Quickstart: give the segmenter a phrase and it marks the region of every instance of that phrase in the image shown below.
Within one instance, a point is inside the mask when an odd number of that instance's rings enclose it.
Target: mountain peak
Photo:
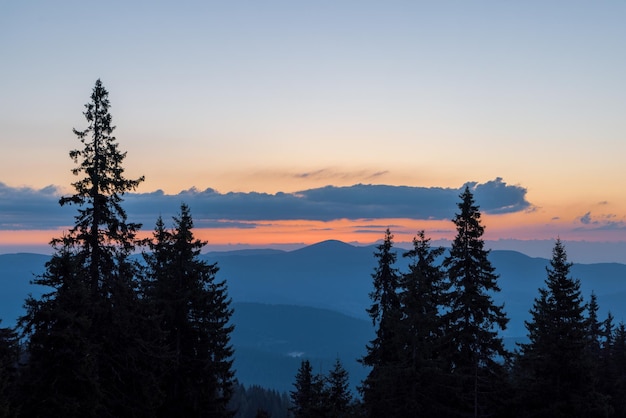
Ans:
[[[330,252],[344,250],[353,248],[355,247],[342,241],[331,239],[332,240],[327,240],[316,243],[302,248],[294,251],[295,252]]]

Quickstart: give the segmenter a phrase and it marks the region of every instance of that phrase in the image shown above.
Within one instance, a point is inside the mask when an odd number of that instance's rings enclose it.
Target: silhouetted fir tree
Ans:
[[[367,354],[359,360],[363,365],[371,367],[369,374],[362,383],[360,390],[363,396],[363,403],[368,415],[372,417],[378,417],[382,416],[391,417],[402,416],[402,407],[404,387],[401,370],[401,359],[403,348],[402,336],[400,322],[402,316],[400,298],[400,274],[394,266],[397,257],[393,247],[393,236],[387,228],[383,243],[377,246],[375,256],[378,261],[375,271],[372,275],[374,291],[369,294],[373,304],[367,311],[375,327],[377,326],[375,338],[366,346]]]
[[[602,358],[602,340],[603,336],[602,325],[598,318],[598,314],[599,306],[597,300],[597,296],[592,291],[589,302],[586,305],[587,316],[585,321],[586,329],[586,341],[590,366],[591,377],[593,380],[593,387],[599,389],[603,376],[601,375],[603,371],[602,366],[603,361]]]
[[[60,205],[73,204],[79,207],[74,226],[66,238],[53,240],[53,244],[63,242],[76,251],[80,261],[88,271],[88,286],[95,302],[110,297],[112,290],[122,278],[114,277],[121,263],[127,263],[127,257],[134,250],[136,242],[136,233],[142,225],[127,222],[127,215],[121,205],[124,194],[135,189],[144,180],[143,176],[135,180],[125,179],[122,165],[127,153],[119,151],[116,139],[112,134],[115,127],[111,125],[112,119],[109,109],[110,105],[107,91],[98,79],[91,95],[91,102],[86,104],[85,117],[89,124],[88,128],[83,131],[73,130],[83,145],[83,149],[70,151],[70,156],[78,166],[71,171],[75,175],[85,175],[82,179],[72,183],[76,194],[60,199]]]
[[[303,360],[296,375],[294,385],[294,390],[290,394],[292,405],[290,409],[294,418],[321,418],[327,416],[328,408],[323,377],[317,374],[313,374],[313,370],[309,360]]]
[[[607,314],[607,318],[602,322],[602,342],[601,349],[603,353],[603,357],[609,358],[611,350],[614,344],[614,333],[615,329],[614,322],[614,318],[610,310]]]
[[[499,331],[505,329],[508,321],[502,306],[496,305],[493,300],[493,294],[500,291],[497,282],[498,276],[488,257],[489,251],[484,249],[484,242],[482,238],[485,229],[481,224],[481,214],[468,185],[460,196],[461,201],[458,205],[459,211],[453,220],[457,230],[457,234],[453,242],[448,256],[442,261],[452,286],[447,310],[446,321],[448,327],[446,339],[451,350],[447,354],[450,368],[456,387],[449,394],[449,404],[458,414],[472,416],[482,416],[494,414],[498,408],[497,402],[502,395],[503,384],[505,375],[501,364],[507,356]]]
[[[334,364],[333,368],[329,372],[325,380],[326,384],[326,400],[328,409],[326,417],[330,418],[344,418],[350,416],[351,412],[352,394],[349,387],[349,374],[338,358]]]
[[[565,249],[561,241],[557,239],[547,271],[546,288],[541,288],[530,312],[532,317],[527,323],[529,343],[521,344],[516,363],[517,390],[521,397],[520,404],[525,412],[523,416],[580,417],[607,416],[608,412],[606,401],[594,388],[593,370],[589,350],[588,320],[584,316],[585,305],[581,293],[579,280],[570,277],[570,269],[573,263],[568,262]]]
[[[79,165],[72,170],[73,174],[84,177],[73,183],[75,194],[60,199],[60,205],[71,204],[79,206],[75,224],[65,236],[51,240],[55,253],[47,264],[45,273],[33,283],[54,288],[39,301],[29,298],[26,302],[26,315],[20,320],[27,340],[28,365],[23,385],[36,389],[25,402],[31,416],[72,416],[143,415],[149,408],[149,400],[143,397],[151,392],[148,383],[142,380],[141,363],[145,361],[140,322],[142,316],[136,315],[137,301],[135,291],[137,267],[129,258],[135,247],[139,224],[127,222],[127,216],[121,205],[124,194],[135,189],[143,179],[131,180],[125,178],[122,164],[126,154],[119,151],[109,110],[108,93],[99,80],[95,84],[84,114],[89,126],[83,131],[73,130],[83,145],[83,149],[70,151],[70,157]]]
[[[0,418],[6,418],[16,416],[18,411],[15,404],[17,392],[16,391],[17,368],[19,356],[19,341],[15,329],[2,327],[0,330]]]
[[[613,322],[615,317],[608,311],[607,318],[601,324],[601,338],[599,358],[597,360],[598,367],[597,376],[599,380],[598,385],[599,392],[608,396],[609,403],[611,411],[611,416],[626,416],[626,410],[622,413],[616,413],[618,402],[615,401],[619,398],[623,398],[626,394],[619,393],[617,382],[618,378],[618,373],[613,363],[614,357],[615,327]]]
[[[253,385],[247,388],[240,384],[236,384],[230,402],[229,409],[235,411],[234,418],[254,418],[264,416],[275,418],[288,418],[290,405],[289,396],[287,393],[280,393],[275,390],[267,389],[257,385]]]
[[[232,314],[225,281],[217,282],[215,278],[218,268],[216,264],[208,264],[199,258],[201,248],[207,243],[193,237],[193,223],[189,208],[183,203],[179,217],[174,218],[173,232],[165,231],[162,220],[158,219],[153,240],[150,244],[151,253],[146,255],[149,282],[145,286],[146,297],[159,314],[158,318],[165,348],[162,381],[163,400],[158,412],[158,416],[215,417],[225,417],[234,415],[228,408],[228,403],[233,392],[234,374],[232,367],[233,348],[230,344],[230,335],[233,329],[230,320]]]
[[[586,332],[588,348],[592,357],[595,358],[599,358],[601,354],[602,341],[602,324],[598,318],[598,314],[599,306],[597,301],[597,297],[594,292],[592,292],[588,303],[586,306],[587,311],[586,326]]]
[[[616,328],[613,337],[613,342],[611,350],[610,365],[611,374],[609,383],[611,390],[609,394],[611,397],[611,405],[614,412],[614,416],[619,417],[626,417],[626,324],[620,322]]]
[[[28,359],[21,376],[20,399],[21,409],[24,416],[43,417],[49,416],[90,417],[102,415],[102,398],[101,387],[98,378],[98,366],[99,346],[93,335],[94,306],[91,301],[87,283],[83,278],[77,257],[71,253],[67,247],[60,247],[57,252],[46,264],[46,272],[33,283],[51,287],[53,291],[46,293],[38,300],[30,297],[25,301],[26,315],[20,319],[21,331],[29,338],[26,342]]]
[[[434,263],[445,251],[443,247],[431,248],[429,239],[425,237],[424,231],[420,231],[413,240],[413,249],[402,255],[411,259],[409,271],[401,277],[401,299],[403,316],[401,322],[401,330],[404,341],[403,347],[402,368],[405,392],[404,399],[399,403],[403,416],[432,416],[440,414],[449,400],[441,397],[447,384],[444,360],[441,355],[444,344],[443,336],[446,328],[442,314],[448,300],[449,284],[441,267]]]

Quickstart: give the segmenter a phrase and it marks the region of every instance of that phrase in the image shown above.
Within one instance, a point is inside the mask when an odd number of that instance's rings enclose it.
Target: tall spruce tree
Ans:
[[[60,199],[60,205],[73,204],[79,207],[74,226],[66,237],[53,240],[53,243],[66,245],[76,252],[80,262],[86,270],[89,290],[95,302],[111,297],[120,281],[127,281],[126,278],[116,277],[116,273],[125,269],[128,262],[128,256],[134,250],[136,243],[136,234],[141,225],[127,222],[127,215],[121,204],[125,193],[132,191],[144,180],[143,176],[135,180],[125,178],[122,164],[126,156],[125,152],[119,151],[116,139],[112,134],[115,128],[112,124],[112,117],[109,111],[110,104],[107,91],[98,79],[91,95],[91,101],[85,105],[84,115],[89,125],[84,131],[73,130],[83,145],[83,149],[77,149],[70,152],[70,156],[78,166],[71,171],[75,176],[85,176],[72,184],[75,190],[75,194]]]
[[[114,135],[108,93],[98,79],[83,113],[89,126],[84,130],[73,130],[84,147],[70,152],[70,156],[78,166],[71,171],[82,178],[72,184],[75,194],[60,199],[60,205],[70,204],[79,207],[74,226],[63,237],[53,239],[51,243],[55,251],[42,276],[33,282],[53,289],[39,300],[30,297],[26,302],[26,314],[20,321],[23,333],[27,339],[28,363],[23,382],[26,396],[22,403],[28,416],[142,416],[149,408],[143,395],[152,392],[146,383],[137,381],[141,376],[138,366],[145,359],[135,310],[138,305],[135,292],[137,265],[128,258],[135,247],[139,224],[129,222],[121,204],[124,194],[135,189],[143,179],[130,180],[124,177],[123,163],[126,153],[120,151]]]
[[[199,258],[201,248],[207,243],[193,237],[193,222],[188,205],[182,204],[179,216],[174,218],[174,229],[170,232],[165,229],[162,220],[158,219],[153,239],[150,245],[151,252],[146,254],[148,280],[145,286],[145,296],[157,316],[165,350],[161,375],[163,400],[158,410],[158,416],[215,417],[226,417],[232,415],[227,406],[234,389],[233,349],[230,343],[230,335],[233,329],[230,319],[232,314],[225,281],[216,281],[217,265],[207,263]]]
[[[584,417],[605,416],[608,412],[606,400],[596,392],[594,385],[593,372],[589,349],[589,321],[584,317],[585,306],[581,292],[579,280],[570,277],[571,263],[567,261],[567,256],[563,243],[557,238],[547,272],[546,287],[539,289],[539,295],[535,300],[531,312],[531,320],[526,322],[529,342],[521,345],[516,361],[517,390],[521,397],[520,404],[525,412],[525,416]]]
[[[408,272],[401,277],[401,291],[400,295],[402,307],[401,333],[404,339],[402,360],[403,364],[401,369],[404,374],[404,387],[406,392],[401,403],[404,415],[427,416],[439,415],[446,407],[448,399],[441,397],[447,386],[444,360],[441,355],[444,347],[444,333],[446,328],[442,311],[447,304],[449,285],[445,278],[445,274],[440,265],[436,265],[437,260],[445,251],[443,247],[431,248],[430,239],[426,237],[424,231],[420,231],[413,240],[413,248],[402,256],[412,259]]]
[[[449,253],[443,263],[452,286],[449,296],[448,311],[446,316],[448,345],[451,349],[448,353],[449,366],[457,386],[449,395],[449,405],[456,410],[457,414],[472,416],[492,415],[497,409],[496,401],[501,397],[503,371],[501,365],[502,360],[508,356],[499,331],[505,329],[508,321],[502,306],[494,304],[493,294],[500,291],[497,282],[498,276],[488,257],[489,251],[484,249],[484,242],[482,238],[484,228],[481,223],[481,214],[467,185],[460,196],[461,201],[458,205],[459,211],[453,219],[457,232]]]
[[[373,304],[367,311],[375,327],[377,326],[375,338],[366,346],[367,354],[358,361],[372,368],[360,388],[363,395],[363,403],[368,415],[372,417],[402,417],[403,379],[401,371],[401,359],[403,348],[403,343],[400,323],[402,315],[400,297],[400,275],[395,266],[397,255],[393,248],[393,236],[387,228],[383,242],[378,246],[375,255],[378,261],[375,271],[372,275],[374,288],[370,295]]]

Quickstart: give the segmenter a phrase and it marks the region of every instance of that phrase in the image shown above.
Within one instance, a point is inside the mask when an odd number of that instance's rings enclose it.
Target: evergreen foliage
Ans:
[[[17,334],[14,329],[1,327],[0,330],[0,418],[17,416],[17,411],[15,403],[16,389],[17,369],[19,357],[19,343]]]
[[[290,392],[292,405],[290,410],[295,418],[343,418],[364,416],[359,403],[354,400],[349,388],[349,375],[338,358],[327,375],[313,374],[312,367],[309,360],[303,360],[295,378],[294,386],[295,390]]]
[[[445,343],[444,338],[446,327],[442,313],[442,309],[446,306],[450,287],[442,267],[434,263],[444,252],[443,247],[431,248],[430,239],[426,238],[424,231],[420,231],[413,240],[413,249],[402,255],[412,260],[407,273],[402,276],[400,294],[402,309],[401,331],[404,339],[402,360],[403,386],[405,393],[404,398],[400,404],[400,415],[434,416],[444,410],[447,399],[440,397],[445,391],[447,377],[445,371],[445,362],[441,355]]]
[[[611,373],[607,383],[609,387],[608,393],[611,397],[611,407],[613,408],[614,416],[621,417],[626,417],[626,324],[620,322],[616,328],[613,337],[613,343],[611,347],[610,360],[610,369]]]
[[[107,92],[98,79],[84,114],[89,126],[83,131],[73,130],[83,145],[83,149],[71,151],[70,156],[78,165],[72,172],[82,178],[73,183],[74,195],[61,198],[60,203],[79,206],[74,225],[63,237],[51,240],[55,253],[46,264],[46,271],[33,282],[50,290],[39,299],[30,297],[25,301],[26,314],[18,321],[27,351],[20,372],[17,402],[21,416],[56,416],[73,417],[232,416],[226,407],[232,391],[233,377],[230,317],[232,313],[224,282],[214,281],[217,265],[208,265],[197,259],[203,243],[194,239],[191,230],[193,225],[189,209],[183,204],[173,232],[166,231],[159,219],[152,248],[155,254],[147,257],[148,267],[145,271],[131,256],[139,242],[136,237],[140,225],[128,222],[122,203],[122,195],[135,189],[143,179],[129,180],[124,177],[123,161],[126,154],[119,151],[113,131]]]
[[[98,344],[92,334],[94,318],[94,307],[91,302],[87,284],[82,278],[76,256],[66,247],[57,252],[46,265],[46,271],[43,276],[36,279],[34,283],[53,287],[53,291],[43,295],[39,301],[29,296],[25,303],[26,315],[21,319],[22,331],[28,338],[26,342],[28,361],[23,369],[20,388],[22,409],[26,416],[94,416],[100,413],[103,395],[98,377],[98,361],[99,353]]]
[[[124,270],[124,263],[128,262],[127,256],[134,250],[136,242],[136,232],[142,225],[127,222],[127,215],[121,205],[123,194],[134,190],[144,180],[143,176],[135,180],[125,179],[122,165],[127,153],[119,151],[116,139],[112,134],[114,130],[107,91],[98,79],[91,95],[91,101],[85,105],[84,115],[89,125],[84,131],[73,130],[83,145],[83,149],[70,151],[70,156],[78,166],[71,171],[75,176],[85,175],[73,184],[75,192],[72,196],[60,198],[60,205],[70,204],[79,205],[78,214],[75,218],[75,224],[66,237],[53,240],[53,244],[63,244],[76,252],[82,266],[87,269],[89,290],[96,303],[101,297],[108,298],[116,289],[116,284],[124,278],[114,276],[120,270]]]
[[[257,385],[253,385],[247,388],[241,384],[236,384],[230,402],[229,409],[234,410],[235,412],[234,418],[259,418],[263,417],[278,418],[289,418],[290,399],[288,393],[280,393],[274,390],[270,390]]]
[[[51,241],[54,253],[33,283],[47,289],[39,299],[29,296],[17,329],[0,328],[0,417],[275,417],[408,417],[509,416],[530,417],[626,417],[626,325],[622,322],[615,326],[612,314],[600,321],[598,299],[593,292],[585,305],[578,280],[570,278],[570,264],[562,241],[556,239],[544,287],[539,289],[527,322],[528,342],[521,344],[512,361],[501,340],[508,321],[503,306],[494,304],[498,277],[484,247],[481,213],[468,186],[464,189],[454,220],[457,234],[446,257],[437,265],[445,250],[433,247],[421,230],[404,256],[411,259],[407,273],[398,272],[392,233],[388,230],[374,254],[377,262],[372,278],[371,306],[367,310],[376,332],[359,361],[370,370],[360,389],[364,402],[355,401],[349,387],[348,373],[338,358],[327,375],[315,374],[308,359],[301,363],[290,395],[253,386],[247,389],[235,381],[231,340],[233,312],[225,281],[216,281],[218,266],[201,261],[200,251],[206,243],[194,237],[190,208],[183,203],[170,230],[159,217],[151,239],[138,241],[139,224],[128,222],[122,196],[136,189],[143,179],[129,180],[124,175],[123,162],[126,155],[117,148],[107,91],[98,79],[85,109],[86,130],[73,130],[83,148],[69,152],[77,166],[71,171],[80,178],[72,184],[75,194],[60,199],[60,205],[77,205],[74,225],[66,234]],[[145,245],[144,264],[137,263],[132,255],[138,245]]]
[[[141,375],[139,366],[143,361],[141,329],[136,309],[139,305],[135,293],[137,265],[128,258],[137,244],[136,235],[140,225],[128,222],[121,204],[123,194],[135,189],[143,179],[129,180],[125,178],[122,163],[126,154],[119,151],[109,110],[108,93],[98,79],[84,113],[89,126],[83,131],[73,130],[83,145],[83,149],[70,151],[70,156],[78,166],[71,171],[75,176],[85,176],[73,183],[75,194],[60,199],[60,205],[73,204],[78,206],[75,224],[66,235],[51,242],[55,252],[46,266],[46,272],[33,283],[53,289],[38,300],[30,298],[25,302],[26,314],[20,321],[27,346],[29,359],[23,382],[29,394],[24,403],[30,416],[82,416],[131,414],[136,415],[144,408],[151,389],[146,385],[138,386],[136,379]]]
[[[448,393],[450,405],[454,414],[476,416],[493,415],[498,408],[497,400],[501,395],[505,378],[502,362],[508,355],[504,347],[500,331],[505,329],[508,321],[502,306],[495,305],[492,295],[500,290],[497,284],[498,275],[488,259],[489,251],[484,249],[484,242],[482,238],[484,228],[481,223],[481,214],[468,186],[460,196],[461,201],[458,205],[459,211],[453,220],[457,233],[447,257],[443,261],[451,286],[451,290],[446,308],[446,340],[450,350],[445,354],[449,362],[448,367],[454,379],[454,389]]]
[[[164,351],[162,385],[163,400],[158,409],[158,415],[163,417],[176,416],[199,417],[206,416],[230,416],[227,406],[233,390],[234,374],[232,367],[233,350],[229,339],[234,326],[229,323],[232,313],[225,283],[214,280],[219,267],[214,264],[208,264],[199,259],[200,250],[207,243],[193,238],[193,223],[189,208],[183,203],[179,216],[174,219],[175,226],[172,232],[165,230],[162,220],[158,219],[153,240],[150,244],[151,253],[145,254],[148,279],[145,284],[145,297],[150,302],[159,322],[159,329],[162,334]]]
[[[394,266],[397,256],[393,248],[393,236],[387,228],[383,242],[378,246],[375,255],[378,261],[374,273],[372,274],[374,289],[370,294],[372,305],[367,311],[377,329],[375,338],[366,347],[367,353],[359,362],[372,368],[360,388],[362,393],[364,406],[367,411],[368,416],[376,417],[380,416],[395,417],[402,416],[401,406],[403,385],[403,377],[401,371],[401,358],[403,350],[403,344],[400,324],[402,316],[400,296],[400,274]]]
[[[327,407],[326,416],[329,418],[341,418],[348,417],[352,411],[352,394],[349,387],[349,375],[338,358],[334,364],[333,368],[329,372],[325,380],[325,386]]]
[[[292,406],[290,410],[293,414],[293,418],[307,418],[322,417],[326,416],[327,408],[328,408],[326,394],[324,388],[324,380],[322,376],[317,374],[313,374],[313,368],[308,360],[303,360],[295,378],[294,386],[295,390],[290,392]]]
[[[531,311],[532,319],[527,324],[529,343],[521,344],[516,364],[518,376],[518,392],[521,397],[520,403],[526,411],[523,416],[555,416],[582,417],[605,416],[609,413],[605,398],[596,391],[592,360],[589,349],[598,350],[598,338],[595,300],[592,306],[592,315],[591,320],[584,316],[585,307],[580,289],[580,282],[570,277],[571,263],[567,261],[567,254],[561,241],[557,239],[547,271],[546,287],[540,289]]]

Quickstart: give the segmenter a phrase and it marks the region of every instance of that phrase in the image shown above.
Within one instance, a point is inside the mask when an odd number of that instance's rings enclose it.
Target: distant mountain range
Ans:
[[[365,345],[373,336],[373,328],[365,310],[370,304],[369,293],[372,289],[371,274],[375,266],[374,247],[355,247],[339,241],[326,241],[294,251],[264,250],[247,250],[205,253],[201,256],[208,262],[218,262],[218,279],[226,279],[235,312],[233,320],[236,326],[232,339],[236,349],[235,364],[239,379],[246,384],[258,384],[280,390],[291,390],[293,378],[302,358],[309,358],[318,372],[327,372],[337,357],[341,358],[349,372],[354,386],[365,376],[366,370],[355,360],[365,353]],[[546,277],[547,258],[533,258],[514,251],[493,250],[489,256],[500,277],[501,292],[493,296],[498,303],[505,303],[505,310],[511,320],[504,336],[511,346],[513,341],[525,338],[524,320],[529,318],[528,312]],[[44,289],[28,284],[34,275],[42,272],[49,255],[23,254],[0,254],[0,316],[3,326],[12,326],[22,311],[23,301],[28,294],[40,295]],[[586,301],[593,290],[598,297],[601,320],[610,309],[617,322],[626,319],[626,265],[617,263],[574,264],[571,276],[580,279]],[[400,248],[397,268],[406,271],[409,260],[402,257]]]
[[[370,305],[369,293],[372,289],[371,275],[376,264],[373,247],[357,247],[338,241],[325,241],[298,250],[287,252],[272,250],[260,252],[240,252],[208,253],[203,256],[208,262],[217,262],[221,269],[218,275],[228,281],[229,291],[235,301],[308,306],[334,310],[357,318],[368,319],[365,309]],[[490,253],[490,259],[500,277],[499,282],[502,291],[494,296],[497,303],[505,303],[505,310],[511,319],[505,336],[516,338],[525,336],[524,320],[530,318],[528,313],[539,287],[543,287],[549,262],[548,258],[532,258],[516,251],[495,250]],[[610,309],[617,321],[626,319],[626,264],[612,263],[574,264],[571,275],[581,280],[582,291],[587,299],[593,290],[598,297],[602,317]],[[401,271],[406,271],[410,260],[401,256],[403,250],[399,250],[397,266]]]

